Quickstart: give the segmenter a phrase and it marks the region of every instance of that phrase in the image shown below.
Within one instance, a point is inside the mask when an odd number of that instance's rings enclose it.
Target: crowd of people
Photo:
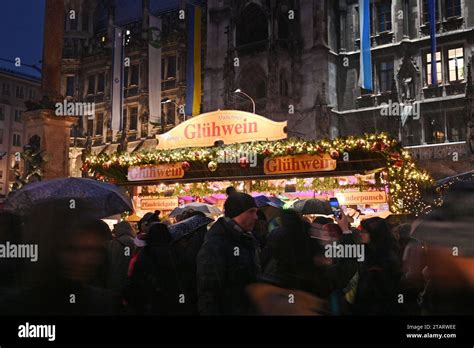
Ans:
[[[139,222],[137,231],[126,221],[118,222],[112,230],[102,221],[85,221],[71,211],[54,209],[38,211],[25,219],[4,211],[0,215],[0,243],[38,243],[40,252],[38,262],[16,259],[0,259],[0,313],[8,315],[30,314],[45,315],[57,314],[86,315],[409,315],[434,314],[474,314],[472,299],[474,288],[474,262],[473,223],[474,189],[469,186],[458,185],[447,195],[443,206],[409,224],[394,224],[387,220],[377,217],[358,220],[360,212],[348,212],[358,224],[351,227],[350,219],[343,211],[339,218],[317,217],[310,221],[293,210],[283,210],[270,220],[250,195],[230,189],[224,205],[224,215],[215,221],[199,211],[186,210],[172,223],[161,219],[158,212],[146,214]],[[349,253],[328,257],[328,250],[335,246],[362,246],[363,256]]]

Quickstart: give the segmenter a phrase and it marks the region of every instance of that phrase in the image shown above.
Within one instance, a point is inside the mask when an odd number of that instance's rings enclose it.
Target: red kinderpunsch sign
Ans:
[[[141,210],[145,210],[150,211],[155,210],[166,211],[170,211],[177,207],[178,205],[178,197],[162,197],[160,198],[142,198],[140,202],[140,206]]]
[[[338,199],[339,203],[343,205],[366,204],[387,203],[387,195],[385,191],[365,191],[363,192],[340,192],[335,194],[336,198]]]

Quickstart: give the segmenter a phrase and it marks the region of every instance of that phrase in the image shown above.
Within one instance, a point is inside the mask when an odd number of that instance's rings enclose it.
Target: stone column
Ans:
[[[78,119],[74,117],[68,117],[56,116],[53,110],[43,110],[26,111],[22,114],[25,126],[25,131],[27,135],[27,140],[37,134],[40,138],[40,148],[43,152],[43,157],[45,161],[43,168],[43,179],[49,179],[69,176],[69,151],[70,131],[71,127]]]
[[[43,178],[47,179],[65,177],[69,176],[69,153],[70,131],[71,127],[78,119],[74,117],[57,116],[54,109],[41,109],[24,112],[22,116],[27,137],[27,142],[34,135],[40,136],[40,148],[43,153],[43,158],[45,162],[42,167],[43,171]],[[42,93],[54,102],[60,101],[62,52],[63,48],[65,6],[63,0],[46,0],[45,8],[43,62]],[[52,107],[49,105],[42,105],[42,107]]]
[[[52,100],[59,99],[61,78],[61,65],[64,35],[64,19],[65,9],[64,0],[46,0],[45,9],[44,32],[44,44],[42,70],[43,68],[42,88],[43,94],[48,96]]]

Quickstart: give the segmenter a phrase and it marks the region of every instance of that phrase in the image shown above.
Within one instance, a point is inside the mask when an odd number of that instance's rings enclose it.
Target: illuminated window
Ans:
[[[464,74],[464,50],[461,46],[461,48],[457,48],[448,50],[448,57],[449,77],[449,82],[459,81],[463,81],[465,77]]]
[[[431,60],[431,53],[427,53],[426,56],[426,82],[429,86],[433,84],[431,73],[432,73],[431,68],[432,61]],[[436,55],[437,78],[439,84],[443,84],[442,77],[442,57],[441,52],[437,52]]]

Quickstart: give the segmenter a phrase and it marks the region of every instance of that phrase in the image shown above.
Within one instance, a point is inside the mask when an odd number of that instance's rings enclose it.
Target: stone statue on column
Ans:
[[[89,155],[91,155],[92,151],[92,139],[90,135],[87,135],[85,144],[85,148],[82,151],[81,157],[82,163],[84,163]],[[88,178],[88,174],[87,171],[83,171],[82,173],[82,177],[84,178]]]

